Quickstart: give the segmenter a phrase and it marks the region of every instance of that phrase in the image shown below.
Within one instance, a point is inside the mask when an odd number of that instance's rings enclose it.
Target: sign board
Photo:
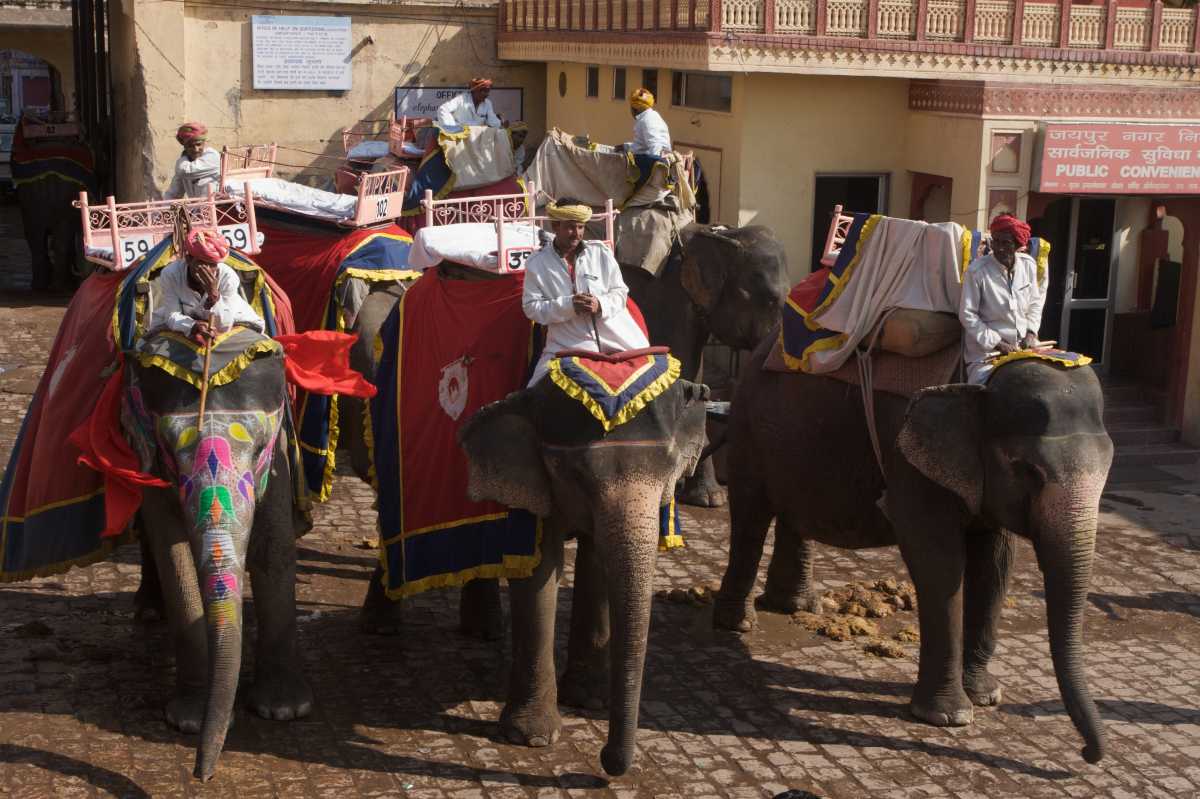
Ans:
[[[286,16],[252,15],[253,87],[257,90],[350,90],[352,82],[351,45],[351,21],[350,17]]]
[[[1047,193],[1082,194],[1141,194],[1200,195],[1200,125],[1142,124],[1067,124],[1047,123],[1040,135],[1040,162],[1034,169],[1034,190]]]
[[[444,87],[411,86],[396,88],[395,101],[395,115],[398,120],[401,116],[417,117],[435,117],[439,105],[468,90],[466,86]],[[493,87],[489,95],[490,100],[496,113],[503,119],[509,121],[523,120],[523,88],[501,88]]]

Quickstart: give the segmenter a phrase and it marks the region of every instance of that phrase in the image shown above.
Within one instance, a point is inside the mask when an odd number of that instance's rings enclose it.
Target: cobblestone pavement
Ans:
[[[317,704],[309,719],[287,723],[266,722],[240,710],[214,780],[206,786],[192,780],[193,742],[166,726],[161,711],[172,682],[163,626],[138,626],[129,613],[138,572],[136,547],[121,550],[113,561],[0,590],[0,796],[317,796],[500,797],[549,796],[768,797],[792,787],[826,797],[1191,797],[1200,794],[1200,556],[1200,471],[1158,470],[1145,483],[1111,486],[1103,504],[1096,569],[1087,616],[1086,664],[1111,745],[1104,763],[1090,767],[1078,756],[1081,744],[1061,705],[1048,654],[1040,578],[1031,549],[1023,544],[994,668],[1006,685],[1003,705],[978,712],[973,726],[949,731],[907,721],[903,713],[916,670],[916,643],[901,644],[903,657],[889,660],[864,653],[862,639],[831,641],[782,616],[762,614],[762,630],[744,637],[713,634],[708,606],[655,600],[636,766],[627,776],[607,782],[597,764],[606,726],[603,714],[564,709],[564,733],[557,745],[539,750],[511,746],[496,737],[507,667],[506,643],[486,644],[456,633],[457,596],[433,591],[409,603],[405,636],[385,639],[359,633],[355,616],[376,554],[364,546],[374,530],[369,488],[340,474],[334,500],[317,511],[315,530],[299,542],[300,641]],[[62,302],[20,294],[20,247],[4,241],[0,283],[0,452],[4,463],[63,310]],[[726,513],[686,511],[687,549],[659,558],[656,589],[687,588],[716,582],[725,563]],[[894,550],[852,553],[823,549],[817,566],[823,589],[851,581],[906,576]],[[917,621],[910,611],[885,619],[885,633]],[[560,631],[570,606],[565,586],[560,601]]]

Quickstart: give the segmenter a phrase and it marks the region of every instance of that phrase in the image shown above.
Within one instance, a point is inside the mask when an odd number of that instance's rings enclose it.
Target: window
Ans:
[[[658,95],[658,71],[655,69],[642,69],[642,82],[641,87],[648,89],[657,99]]]
[[[613,68],[613,93],[612,100],[623,101],[626,97],[626,68]]]
[[[672,72],[672,105],[711,111],[727,112],[731,111],[732,81],[731,76],[709,73],[687,72]]]
[[[597,98],[599,95],[599,66],[588,66],[586,69],[586,96],[590,98]]]

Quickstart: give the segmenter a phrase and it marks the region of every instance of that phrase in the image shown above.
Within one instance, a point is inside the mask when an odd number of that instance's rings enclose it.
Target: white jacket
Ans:
[[[237,324],[263,332],[265,328],[263,320],[243,298],[239,290],[240,281],[235,271],[224,263],[218,264],[218,282],[219,298],[211,308],[205,308],[203,296],[188,285],[186,261],[180,259],[168,264],[155,281],[156,301],[149,329],[150,334],[164,329],[185,335],[189,335],[195,322],[199,320],[208,320],[216,332],[225,332]]]
[[[495,113],[490,99],[486,99],[476,107],[471,94],[468,90],[462,93],[440,105],[437,110],[437,122],[440,127],[477,126],[502,127],[502,122]]]
[[[633,130],[635,140],[625,145],[626,149],[634,154],[657,156],[662,156],[673,150],[668,126],[659,113],[651,107],[638,114],[635,118]]]
[[[215,185],[219,182],[221,163],[220,153],[208,146],[198,158],[193,161],[183,155],[176,161],[174,177],[169,187],[163,194],[164,199],[175,199],[207,196],[208,186],[212,185],[216,191],[220,191],[222,187]]]
[[[969,383],[984,383],[993,368],[988,362],[990,353],[995,352],[1001,340],[1016,346],[1027,333],[1038,334],[1048,285],[1046,275],[1039,282],[1036,261],[1027,254],[1018,252],[1010,284],[1005,268],[990,254],[980,257],[970,264],[964,276],[958,317],[964,328],[964,353]]]

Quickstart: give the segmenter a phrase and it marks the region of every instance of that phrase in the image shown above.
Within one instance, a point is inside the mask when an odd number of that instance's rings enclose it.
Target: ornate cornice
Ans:
[[[1200,88],[1143,87],[1108,84],[1079,85],[975,82],[969,81],[915,80],[910,84],[909,107],[914,110],[971,116],[1047,119],[1106,118],[1155,120],[1200,119]]]

